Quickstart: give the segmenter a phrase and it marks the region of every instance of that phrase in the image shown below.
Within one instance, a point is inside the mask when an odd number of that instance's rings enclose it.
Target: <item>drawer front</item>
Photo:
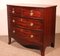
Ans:
[[[18,37],[21,39],[29,42],[36,43],[34,42],[38,43],[36,42],[40,43],[42,40],[42,32],[39,32],[28,30],[20,28],[14,28],[12,31],[13,35],[17,36],[19,36],[15,38],[19,38]]]
[[[25,28],[31,29],[34,30],[32,29],[37,30],[43,29],[43,25],[42,21],[30,19],[22,18],[13,18],[12,22],[16,24],[17,25],[21,26]]]
[[[17,6],[8,6],[8,13],[13,15],[17,15],[18,16],[19,15],[20,17],[21,13],[21,8]]]
[[[15,26],[15,22],[16,22],[15,18],[11,17],[13,16],[8,16],[8,24],[9,28],[10,28]]]
[[[16,6],[9,6],[7,7],[8,9],[8,13],[11,15],[19,16],[24,17],[26,17],[38,19],[43,18],[42,16],[43,14],[43,9],[39,8],[41,9],[36,8],[32,8],[26,7],[27,8]]]
[[[28,8],[23,8],[21,9],[22,13],[22,16],[27,17],[34,18],[38,18],[42,17],[42,14],[43,10],[42,9],[38,9],[34,8],[36,9],[32,8],[34,9]]]

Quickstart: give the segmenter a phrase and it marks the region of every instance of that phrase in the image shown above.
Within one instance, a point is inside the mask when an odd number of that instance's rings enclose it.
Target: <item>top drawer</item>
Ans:
[[[11,15],[11,14],[16,16],[17,15],[18,16],[19,15],[20,17],[21,13],[21,8],[17,6],[9,6],[7,7],[9,15]]]
[[[27,8],[22,7],[21,10],[22,14],[20,15],[24,17],[35,18],[42,18],[43,10],[42,9],[34,8],[29,8],[25,7]]]
[[[8,7],[8,11],[9,15],[13,15],[21,17],[25,17],[32,18],[38,18],[36,19],[41,18],[42,18],[43,13],[43,9],[41,8],[36,8],[28,7],[24,7],[14,6],[10,6],[8,5],[7,9]]]

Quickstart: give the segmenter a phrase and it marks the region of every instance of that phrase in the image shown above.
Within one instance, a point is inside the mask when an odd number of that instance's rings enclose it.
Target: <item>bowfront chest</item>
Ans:
[[[7,9],[8,21],[8,34],[9,38],[8,36],[9,40],[9,45],[11,42],[11,38],[15,39],[17,42],[24,46],[26,46],[32,48],[36,48],[40,50],[41,52],[41,56],[45,56],[45,50],[47,46],[49,46],[54,47],[55,43],[55,28],[56,14],[56,6],[52,6],[38,5],[19,5],[21,6],[15,5],[7,5]]]

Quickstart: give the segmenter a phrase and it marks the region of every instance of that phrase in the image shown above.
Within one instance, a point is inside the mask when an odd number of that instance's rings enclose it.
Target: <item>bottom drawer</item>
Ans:
[[[42,43],[42,33],[40,32],[33,31],[20,28],[17,28],[13,31],[16,37],[16,38],[20,38],[21,40],[26,41],[32,43]]]
[[[41,48],[39,47],[43,44],[39,43],[32,43],[24,40],[20,38],[22,36],[18,37],[20,36],[15,36],[14,39],[19,43],[24,46],[28,48],[39,49]]]

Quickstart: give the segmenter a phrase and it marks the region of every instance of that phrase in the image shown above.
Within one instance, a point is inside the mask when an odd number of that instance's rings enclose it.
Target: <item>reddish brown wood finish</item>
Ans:
[[[9,45],[11,42],[11,38],[14,38],[16,41],[25,46],[34,46],[39,49],[41,50],[41,56],[45,56],[45,48],[48,46],[54,47],[55,41],[55,28],[56,14],[56,6],[42,7],[33,7],[19,6],[7,5],[8,19],[8,27],[9,41]]]
[[[42,13],[42,10],[40,9],[32,8],[34,9],[28,8],[23,8],[22,10],[21,8],[22,16],[23,16],[31,18],[32,17],[38,18],[41,17]],[[32,11],[33,15],[30,14]]]

